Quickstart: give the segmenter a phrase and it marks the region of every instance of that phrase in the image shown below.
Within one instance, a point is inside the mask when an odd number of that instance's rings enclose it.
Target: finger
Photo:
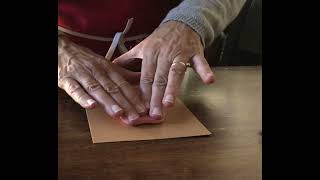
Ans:
[[[156,119],[152,119],[151,117],[147,116],[143,116],[141,117],[137,120],[133,122],[130,122],[125,119],[120,118],[122,122],[126,124],[127,125],[136,126],[146,124],[158,124],[163,122],[165,120],[163,119],[158,120]]]
[[[161,119],[162,117],[162,103],[163,95],[164,95],[168,80],[169,68],[170,70],[171,63],[162,55],[160,55],[157,62],[157,67],[155,76],[154,81],[152,87],[152,94],[150,104],[150,116],[153,118],[157,119]]]
[[[124,123],[129,125],[136,126],[144,124],[158,124],[163,122],[164,121],[165,121],[167,113],[168,113],[168,109],[167,108],[163,108],[163,115],[161,119],[156,119],[152,118],[149,116],[143,116],[141,117],[137,120],[132,123],[129,122],[122,119],[122,123],[123,121]]]
[[[98,102],[103,106],[105,110],[110,116],[115,118],[121,116],[123,113],[123,109],[106,93],[102,87],[91,75],[83,73],[78,73],[76,77],[75,75],[75,78],[90,95]]]
[[[150,107],[150,103],[152,92],[152,85],[153,83],[156,70],[156,62],[158,54],[153,52],[150,50],[151,51],[146,51],[143,58],[141,71],[140,84],[141,96],[143,97],[144,103],[147,109],[151,108]]]
[[[108,78],[106,73],[102,70],[98,71],[95,71],[94,73],[94,77],[101,85],[108,94],[124,109],[125,113],[125,115],[130,122],[135,120],[139,118],[139,115],[135,109],[130,103],[123,95],[121,91],[117,85]]]
[[[142,114],[146,113],[147,110],[140,99],[135,89],[113,68],[115,66],[107,63],[109,62],[103,61],[102,63],[106,72],[108,77],[119,87],[122,93],[125,97],[135,108],[138,113]]]
[[[115,64],[126,69],[133,71],[141,71],[141,69],[142,59],[134,58],[135,59],[131,59],[123,63],[116,63],[112,62],[112,64]]]
[[[170,69],[168,80],[168,83],[166,88],[164,97],[162,102],[165,107],[170,107],[174,105],[176,97],[177,97],[180,90],[181,85],[185,74],[186,68],[186,66],[181,63],[173,63]],[[179,62],[184,60],[177,58],[173,61],[175,62]]]
[[[131,61],[125,64],[120,64],[112,63],[112,64],[117,66],[120,67],[121,67],[130,71],[136,72],[140,72],[141,71],[142,59],[134,58],[136,59],[134,59]]]
[[[143,56],[142,55],[141,46],[142,48],[142,43],[139,43],[139,44],[132,48],[132,49],[125,53],[113,60],[113,63],[117,64],[121,66],[126,66],[128,64],[132,63],[133,60],[134,62],[136,58],[142,59]]]
[[[76,81],[70,78],[68,78],[63,81],[63,88],[72,99],[84,108],[94,108],[97,104],[95,100],[88,95]]]
[[[140,72],[136,72],[130,71],[122,67],[117,65],[113,65],[113,66],[117,72],[123,76],[123,78],[131,84],[138,84],[140,82],[140,78],[141,74]]]
[[[197,73],[200,77],[204,83],[209,84],[213,83],[215,81],[215,77],[208,63],[205,58],[201,55],[194,55],[192,59],[193,64],[193,68]]]

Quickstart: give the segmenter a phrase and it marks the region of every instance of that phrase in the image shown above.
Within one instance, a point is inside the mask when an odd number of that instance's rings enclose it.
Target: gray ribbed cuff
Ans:
[[[211,44],[214,38],[214,34],[212,30],[210,32],[210,26],[206,25],[205,18],[200,14],[190,9],[185,9],[173,8],[167,15],[161,23],[162,24],[169,21],[177,21],[182,22],[189,26],[191,28],[196,32],[197,32],[201,39],[204,48]],[[188,14],[184,13],[188,11]]]

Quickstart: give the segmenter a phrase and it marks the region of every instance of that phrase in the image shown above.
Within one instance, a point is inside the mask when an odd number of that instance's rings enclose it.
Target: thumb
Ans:
[[[141,46],[139,43],[138,45],[132,48],[132,49],[118,57],[113,60],[113,63],[121,66],[127,66],[125,65],[129,64],[137,58],[142,59]]]

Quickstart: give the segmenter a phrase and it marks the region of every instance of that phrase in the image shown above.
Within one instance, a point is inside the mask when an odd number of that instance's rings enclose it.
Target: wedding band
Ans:
[[[191,63],[187,62],[189,63],[185,63],[180,61],[178,62],[174,62],[173,61],[172,66],[178,63],[182,64],[185,68],[187,68],[192,67]]]

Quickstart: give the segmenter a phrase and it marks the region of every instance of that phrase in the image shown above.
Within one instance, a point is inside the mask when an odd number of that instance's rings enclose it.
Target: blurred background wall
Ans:
[[[227,28],[221,36],[217,37],[213,45],[206,49],[206,54],[207,58],[211,65],[216,66],[244,66],[261,65],[262,63],[262,24],[262,0],[248,0],[244,6],[239,15]]]

